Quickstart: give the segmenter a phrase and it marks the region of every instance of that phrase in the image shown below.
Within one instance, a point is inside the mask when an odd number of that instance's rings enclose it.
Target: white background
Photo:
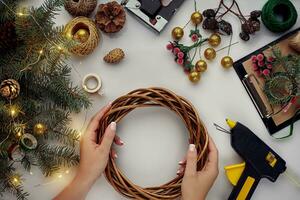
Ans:
[[[226,50],[218,52],[217,57],[213,62],[208,62],[208,70],[204,73],[200,82],[195,85],[190,82],[179,66],[175,63],[172,55],[164,47],[171,38],[170,32],[174,26],[183,26],[188,20],[193,10],[193,1],[187,0],[182,6],[166,28],[160,35],[155,34],[128,13],[125,26],[119,33],[110,35],[101,34],[101,42],[92,54],[82,58],[72,57],[71,62],[79,74],[73,70],[72,77],[74,84],[81,84],[81,77],[88,73],[96,73],[102,77],[104,93],[103,97],[92,95],[93,106],[87,111],[87,120],[84,124],[86,111],[73,116],[72,127],[80,129],[85,126],[92,115],[108,102],[134,89],[143,87],[158,86],[168,88],[190,100],[196,107],[210,134],[219,149],[219,162],[220,173],[217,180],[206,199],[211,200],[227,199],[231,191],[232,187],[224,175],[224,166],[241,162],[241,158],[231,149],[229,136],[215,130],[214,122],[226,127],[224,119],[228,117],[243,123],[251,129],[287,161],[289,169],[300,175],[299,145],[300,144],[299,123],[296,124],[294,135],[286,140],[276,140],[269,135],[255,108],[240,81],[234,70],[225,70],[219,65],[221,57],[226,55]],[[182,123],[174,113],[165,109],[139,109],[126,116],[123,121],[118,124],[118,134],[125,142],[125,147],[117,148],[118,154],[117,164],[132,181],[141,186],[151,186],[163,184],[176,176],[177,166],[178,161],[183,157],[187,149],[187,131]],[[25,189],[31,193],[30,199],[51,199],[69,183],[76,172],[76,169],[70,169],[71,174],[64,174],[61,179],[56,177],[44,178],[38,168],[33,168],[33,175],[25,174]],[[260,182],[254,194],[252,199],[259,200],[271,199],[276,200],[287,199],[292,200],[299,199],[300,191],[290,182],[286,176],[281,175],[275,184],[265,179]],[[247,42],[241,41],[238,36],[240,29],[239,20],[227,14],[226,18],[232,23],[234,31],[233,42],[240,41],[237,45],[233,46],[230,55],[236,60],[274,40],[281,35],[270,33],[263,25],[260,31]],[[97,199],[114,200],[125,199],[112,188],[103,176],[96,183],[88,195],[89,200]],[[103,57],[107,52],[116,47],[122,48],[126,54],[126,58],[119,65],[109,65],[103,62]],[[245,14],[257,9],[261,9],[266,1],[258,0],[247,1],[239,0],[240,7]],[[219,1],[215,0],[200,0],[197,7],[201,11],[207,8],[216,8]],[[72,18],[63,8],[56,20],[58,26],[66,23]],[[229,37],[224,36],[220,48],[229,44]],[[292,0],[300,14],[300,0]],[[39,5],[42,1],[26,1],[30,5]],[[299,27],[300,19],[293,28]],[[208,31],[201,32],[205,35],[209,35]]]

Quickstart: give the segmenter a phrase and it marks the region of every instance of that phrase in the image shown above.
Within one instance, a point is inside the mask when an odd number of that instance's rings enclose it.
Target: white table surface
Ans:
[[[226,127],[224,119],[228,117],[241,122],[245,124],[287,161],[289,169],[300,175],[300,166],[299,151],[300,137],[299,132],[300,124],[296,123],[294,135],[286,140],[276,140],[269,135],[255,108],[234,70],[224,70],[220,65],[220,59],[226,54],[226,50],[218,52],[217,57],[213,62],[208,62],[208,70],[203,74],[202,79],[198,84],[194,85],[190,82],[179,66],[175,63],[172,55],[164,47],[171,38],[170,32],[174,26],[183,26],[188,20],[193,10],[193,1],[187,0],[182,6],[166,28],[160,35],[155,34],[128,13],[125,26],[119,33],[111,35],[101,34],[101,40],[100,44],[91,55],[81,58],[72,57],[71,62],[79,73],[78,75],[73,69],[72,78],[75,84],[81,84],[81,77],[88,73],[96,73],[102,77],[105,95],[101,97],[96,95],[90,96],[94,103],[87,113],[87,121],[97,111],[108,102],[134,89],[145,87],[156,86],[168,88],[190,100],[196,107],[211,136],[214,140],[219,150],[219,163],[220,173],[207,198],[209,200],[227,199],[233,188],[225,177],[224,166],[241,162],[240,158],[230,145],[230,136],[215,130],[214,122]],[[125,142],[125,146],[117,149],[118,155],[117,164],[132,181],[141,186],[152,186],[162,184],[173,178],[176,174],[178,161],[183,157],[187,149],[187,131],[182,123],[174,113],[163,109],[148,108],[136,110],[127,116],[118,125],[118,134]],[[25,189],[31,193],[30,199],[51,199],[68,184],[76,172],[76,168],[70,170],[69,174],[64,173],[62,178],[53,177],[45,179],[38,168],[33,168],[33,175],[25,174]],[[272,199],[277,200],[285,199],[294,200],[300,198],[300,189],[295,187],[286,176],[281,175],[275,184],[263,178],[251,199],[260,200]],[[240,25],[236,18],[227,16],[234,28],[233,42],[240,41],[237,45],[232,47],[231,56],[236,60],[274,40],[281,35],[270,33],[263,25],[260,31],[247,42],[241,41],[238,36]],[[87,200],[101,199],[106,200],[114,200],[125,199],[112,188],[103,176],[96,183],[88,195]],[[103,60],[103,56],[110,50],[117,47],[123,48],[127,56],[120,64],[114,66],[106,64]],[[260,9],[266,1],[258,0],[247,1],[240,0],[239,3],[242,10],[246,14],[253,10]],[[74,115],[71,127],[80,129],[84,126],[85,110],[81,113]],[[218,0],[202,0],[197,4],[200,10],[217,7]],[[72,18],[63,8],[56,20],[57,25],[65,24]],[[222,42],[220,47],[228,45],[230,37],[222,37]],[[24,2],[29,5],[39,5],[42,0]],[[298,10],[300,14],[300,0],[292,0]],[[300,19],[297,23],[293,28],[299,27]],[[210,33],[201,31],[205,36]],[[6,199],[12,199],[9,195]]]

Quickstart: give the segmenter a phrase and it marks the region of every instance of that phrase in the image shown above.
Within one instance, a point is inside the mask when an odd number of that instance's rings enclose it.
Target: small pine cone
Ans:
[[[255,30],[251,22],[247,21],[241,25],[241,27],[242,31],[248,34],[252,34],[256,31]]]
[[[117,48],[112,50],[103,58],[105,62],[110,63],[119,63],[125,56],[125,54],[123,50],[119,48]]]
[[[214,18],[206,18],[203,22],[202,27],[204,28],[202,29],[213,30],[218,30],[218,23],[216,19]]]
[[[218,22],[218,26],[220,29],[220,30],[224,32],[228,35],[230,35],[232,32],[232,27],[230,23],[224,20],[220,20],[222,21]]]
[[[242,40],[247,41],[250,39],[250,35],[248,33],[242,32],[239,34],[239,36]]]
[[[251,12],[250,15],[251,18],[256,19],[260,17],[262,13],[262,11],[260,10],[255,10]]]
[[[215,10],[213,9],[207,9],[203,11],[203,16],[206,17],[215,17],[216,15]]]

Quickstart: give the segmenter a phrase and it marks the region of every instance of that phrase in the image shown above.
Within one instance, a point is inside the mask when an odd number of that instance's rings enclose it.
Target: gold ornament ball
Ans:
[[[221,42],[221,38],[219,34],[215,33],[213,33],[209,38],[209,39],[208,41],[210,45],[214,47],[218,46]]]
[[[180,27],[175,27],[172,31],[172,36],[174,40],[180,40],[184,35],[184,30]]]
[[[196,71],[199,72],[205,72],[207,69],[207,64],[204,60],[200,59],[200,60],[196,62],[195,67]]]
[[[202,22],[203,18],[201,13],[197,11],[195,11],[191,16],[191,21],[196,25],[198,25]]]
[[[35,134],[41,135],[45,133],[47,129],[46,125],[42,123],[38,123],[34,125],[34,130],[33,130]]]
[[[204,55],[207,60],[213,60],[216,56],[216,51],[212,48],[208,48],[204,51]]]
[[[88,39],[90,34],[89,34],[88,30],[84,29],[80,29],[74,34],[73,38],[82,43],[86,42]]]
[[[232,67],[233,63],[233,59],[229,56],[226,56],[221,59],[221,64],[224,68],[228,68]]]
[[[190,72],[189,76],[189,80],[194,83],[198,82],[200,80],[201,76],[200,72],[195,71],[191,71],[193,72]]]

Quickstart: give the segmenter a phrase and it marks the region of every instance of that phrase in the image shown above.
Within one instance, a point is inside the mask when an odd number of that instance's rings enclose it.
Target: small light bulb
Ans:
[[[58,178],[62,178],[62,174],[60,174],[59,173]]]
[[[62,50],[62,47],[61,46],[57,46],[58,51],[59,50]]]
[[[17,137],[21,137],[22,136],[22,132],[20,130],[17,134]]]
[[[11,108],[10,113],[12,117],[16,115],[16,110],[13,108]]]
[[[29,175],[33,175],[33,172],[32,171],[28,172],[31,174]]]
[[[69,174],[69,170],[66,170],[65,173],[68,174]]]
[[[21,12],[18,12],[17,15],[19,16],[23,16],[25,15]]]
[[[39,54],[43,54],[43,50],[42,48],[39,52]]]
[[[16,175],[12,177],[12,183],[17,186],[18,185],[20,184],[20,180],[18,176]]]

